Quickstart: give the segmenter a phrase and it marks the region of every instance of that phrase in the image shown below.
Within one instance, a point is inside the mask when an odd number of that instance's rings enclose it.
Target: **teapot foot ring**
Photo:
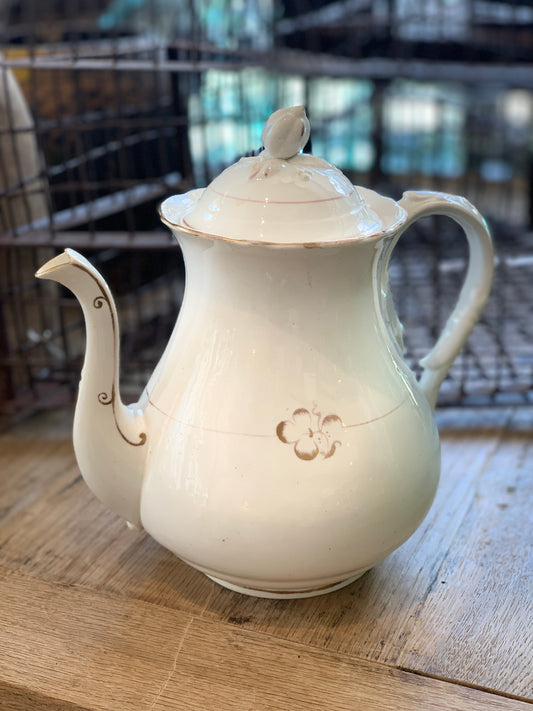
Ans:
[[[341,581],[318,587],[298,590],[271,590],[238,585],[210,575],[206,576],[219,585],[236,592],[250,596],[272,599],[290,599],[307,598],[317,596],[336,591],[354,582],[367,572],[367,569],[357,574]]]

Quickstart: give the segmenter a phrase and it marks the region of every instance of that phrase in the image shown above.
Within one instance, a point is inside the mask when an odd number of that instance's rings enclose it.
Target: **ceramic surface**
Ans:
[[[136,526],[144,526],[153,537],[185,561],[231,589],[264,597],[304,597],[334,590],[354,580],[404,542],[420,524],[434,498],[440,470],[439,441],[432,414],[440,384],[480,314],[490,288],[493,259],[489,232],[476,210],[464,199],[436,193],[406,193],[398,204],[367,189],[351,186],[338,170],[321,160],[298,154],[310,131],[304,111],[299,107],[272,115],[264,130],[265,151],[256,159],[243,159],[208,188],[168,199],[161,207],[162,220],[172,229],[183,251],[187,274],[185,297],[175,329],[165,351],[137,405],[126,408],[120,401],[118,379],[118,324],[112,298],[102,278],[85,259],[70,249],[49,262],[36,274],[68,285],[80,299],[87,323],[87,350],[75,419],[74,440],[80,470],[99,499]],[[470,265],[459,301],[435,347],[423,361],[424,374],[418,383],[402,358],[402,331],[388,292],[388,261],[399,236],[416,218],[434,213],[449,215],[463,227],[470,246]]]

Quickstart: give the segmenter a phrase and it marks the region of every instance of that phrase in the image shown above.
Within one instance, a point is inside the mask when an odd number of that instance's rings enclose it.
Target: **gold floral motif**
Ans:
[[[331,457],[335,452],[337,447],[341,445],[340,437],[343,430],[342,420],[336,414],[330,414],[322,418],[321,414],[314,407],[312,412],[303,408],[299,408],[293,412],[292,420],[280,421],[276,428],[276,433],[281,442],[294,445],[293,449],[298,458],[308,461],[315,459],[319,455],[324,459]]]

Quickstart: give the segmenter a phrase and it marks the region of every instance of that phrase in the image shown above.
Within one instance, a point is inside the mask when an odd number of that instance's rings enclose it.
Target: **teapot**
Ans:
[[[465,198],[429,191],[406,192],[398,202],[351,183],[341,171],[323,159],[302,152],[311,130],[303,106],[276,111],[265,124],[261,154],[239,159],[204,188],[168,198],[160,205],[160,217],[175,236],[185,257],[186,288],[178,320],[162,356],[137,403],[125,406],[119,395],[119,329],[114,301],[104,279],[84,257],[69,248],[45,264],[35,276],[57,281],[72,290],[83,307],[87,333],[86,352],[74,418],[73,439],[78,465],[89,487],[102,502],[133,526],[143,529],[174,554],[224,587],[252,596],[287,599],[325,594],[351,583],[401,545],[422,522],[434,498],[440,473],[440,443],[433,417],[439,387],[478,318],[489,294],[493,270],[493,252],[487,224]],[[402,331],[389,291],[389,258],[399,238],[415,220],[431,214],[448,215],[462,227],[469,245],[469,265],[457,303],[433,349],[421,360],[422,374],[418,380],[403,360]]]

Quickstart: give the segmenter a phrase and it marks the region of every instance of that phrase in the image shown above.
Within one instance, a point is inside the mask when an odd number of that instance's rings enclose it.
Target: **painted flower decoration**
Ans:
[[[293,412],[292,420],[283,421],[278,424],[276,430],[277,435],[281,442],[294,445],[294,451],[297,457],[303,460],[313,460],[320,454],[324,459],[332,456],[337,448],[341,443],[340,438],[343,428],[342,420],[336,415],[327,415],[322,419],[320,413],[313,411],[312,413],[302,407]]]

